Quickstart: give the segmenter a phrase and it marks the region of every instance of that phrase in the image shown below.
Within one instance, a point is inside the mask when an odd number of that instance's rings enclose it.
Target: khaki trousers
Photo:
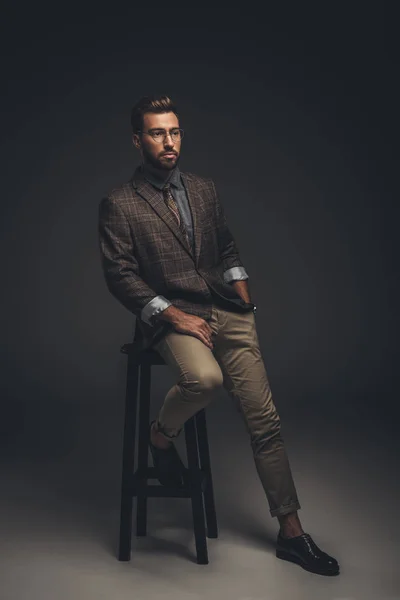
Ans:
[[[168,392],[157,419],[158,430],[168,439],[176,438],[180,433],[185,422],[197,412],[208,405],[219,392],[222,385],[236,405],[246,425],[257,471],[266,495],[272,517],[289,513],[298,510],[300,506],[280,429],[280,418],[274,404],[259,344],[254,312],[239,313],[228,311],[213,304],[211,318],[208,322],[213,331],[214,350],[208,347],[196,337],[174,331],[169,332],[158,342],[154,344],[154,349],[160,354],[176,376],[177,382]]]

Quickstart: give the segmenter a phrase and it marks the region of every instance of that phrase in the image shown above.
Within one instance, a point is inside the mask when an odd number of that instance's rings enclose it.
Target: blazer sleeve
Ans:
[[[123,211],[109,195],[101,200],[99,207],[98,230],[102,267],[107,286],[112,295],[125,307],[140,319],[142,309],[158,295],[139,275],[139,266],[134,254],[133,242],[128,221]]]
[[[216,222],[218,242],[220,257],[223,266],[224,272],[229,272],[227,275],[234,273],[236,274],[240,273],[240,277],[244,275],[243,279],[248,277],[241,260],[235,240],[228,226],[223,206],[219,198],[214,182],[211,180],[214,192],[216,212]],[[234,267],[241,267],[240,272],[229,271]],[[232,276],[230,280],[234,279]]]

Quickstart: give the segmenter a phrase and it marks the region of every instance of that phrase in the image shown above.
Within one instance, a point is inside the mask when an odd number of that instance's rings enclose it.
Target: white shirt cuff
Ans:
[[[232,281],[241,280],[245,280],[249,278],[247,273],[244,267],[234,267],[225,271],[223,275],[224,277],[225,282],[228,283]]]
[[[154,325],[151,321],[153,316],[161,312],[173,304],[163,296],[159,295],[154,298],[144,306],[141,312],[141,320],[152,326]]]

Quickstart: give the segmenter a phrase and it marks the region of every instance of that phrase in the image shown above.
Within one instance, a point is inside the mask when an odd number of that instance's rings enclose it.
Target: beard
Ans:
[[[164,158],[156,158],[151,154],[143,147],[142,150],[143,155],[143,159],[145,163],[149,164],[156,169],[163,171],[170,171],[176,167],[180,159],[180,155],[176,155],[176,159],[172,160]]]

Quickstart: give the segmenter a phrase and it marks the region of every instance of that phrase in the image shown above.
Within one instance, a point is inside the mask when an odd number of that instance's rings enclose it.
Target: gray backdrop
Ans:
[[[181,111],[180,125],[185,129],[180,168],[214,179],[249,276],[252,299],[257,305],[257,329],[275,401],[283,420],[297,479],[324,448],[329,457],[326,472],[335,467],[356,486],[368,478],[367,495],[379,487],[378,506],[394,491],[390,465],[397,447],[398,311],[397,233],[399,210],[395,193],[395,61],[391,36],[374,13],[321,14],[267,23],[256,15],[232,25],[209,14],[183,24],[173,10],[162,17],[114,14],[41,14],[25,7],[23,15],[16,10],[4,24],[2,137],[1,254],[2,258],[1,431],[2,461],[6,473],[36,473],[35,486],[48,489],[53,508],[61,504],[91,513],[93,502],[105,510],[92,526],[103,538],[102,516],[118,509],[126,358],[118,349],[131,339],[135,319],[109,294],[102,276],[97,239],[97,208],[103,194],[130,178],[140,158],[131,144],[130,107],[146,93],[168,93]],[[239,460],[243,452],[251,462],[245,434],[227,396],[209,408],[210,442],[221,496],[228,487],[245,485],[246,473]],[[172,380],[165,367],[159,367],[153,385],[152,414],[156,413]],[[337,495],[358,502],[341,477]],[[299,500],[320,485],[303,483]],[[369,471],[373,463],[384,479],[378,484]],[[263,496],[253,473],[255,494]],[[345,452],[339,452],[344,438],[349,442]],[[220,513],[230,509],[221,502]]]

